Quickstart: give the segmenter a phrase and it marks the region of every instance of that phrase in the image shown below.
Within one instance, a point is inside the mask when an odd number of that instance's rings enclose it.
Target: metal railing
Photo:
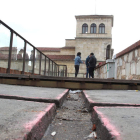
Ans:
[[[67,66],[65,65],[59,65],[52,60],[44,54],[33,45],[16,32],[2,21],[0,19],[0,73],[22,74],[28,74],[50,76],[58,76],[67,77]]]

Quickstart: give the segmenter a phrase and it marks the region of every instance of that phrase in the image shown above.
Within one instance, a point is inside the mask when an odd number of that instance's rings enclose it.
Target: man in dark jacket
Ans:
[[[93,53],[90,54],[89,67],[89,73],[92,78],[94,78],[94,70],[96,66],[97,61]]]
[[[89,66],[90,54],[86,59],[86,78],[88,78],[88,74],[90,79],[89,70]]]

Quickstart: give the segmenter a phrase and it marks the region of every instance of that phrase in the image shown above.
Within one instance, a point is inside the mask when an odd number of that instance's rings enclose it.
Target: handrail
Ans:
[[[6,27],[6,28],[10,30],[11,34],[10,38],[9,39],[10,43],[9,48],[9,52],[7,62],[8,60],[8,65],[7,72],[5,73],[10,73],[11,67],[11,57],[13,56],[11,56],[13,44],[13,34],[14,34],[24,41],[24,48],[23,52],[24,50],[23,57],[23,69],[21,73],[21,74],[25,74],[24,68],[25,66],[26,45],[29,44],[32,48],[33,46],[33,55],[32,53],[33,57],[33,67],[32,65],[33,72],[31,73],[27,73],[30,74],[35,74],[34,71],[35,55],[35,49],[38,53],[39,51],[40,56],[39,61],[39,75],[41,72],[41,59],[43,55],[45,57],[44,62],[45,63],[43,67],[44,67],[44,76],[46,73],[46,57],[49,61],[48,72],[49,73],[51,72],[50,69],[51,69],[50,66],[50,62],[52,62],[52,71],[52,75],[56,76],[60,76],[59,73],[59,67],[62,66],[63,68],[63,75],[61,70],[61,77],[62,75],[66,77],[67,75],[67,65],[60,65],[55,62],[43,53],[32,44],[19,34],[6,24],[1,20],[0,21],[0,27],[1,25],[1,24]],[[57,73],[58,70],[58,75]],[[31,61],[31,58],[30,59]]]

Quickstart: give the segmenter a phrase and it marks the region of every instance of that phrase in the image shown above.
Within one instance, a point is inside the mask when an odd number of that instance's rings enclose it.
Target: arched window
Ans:
[[[82,25],[82,33],[87,33],[88,31],[88,25],[86,23]]]
[[[103,23],[99,25],[99,33],[105,33],[105,25]]]
[[[110,45],[108,45],[106,49],[106,60],[109,59],[110,59]]]
[[[90,33],[96,33],[96,24],[92,23],[94,24],[91,24],[90,31]]]

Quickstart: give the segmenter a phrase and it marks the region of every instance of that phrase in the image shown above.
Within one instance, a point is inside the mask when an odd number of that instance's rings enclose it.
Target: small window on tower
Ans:
[[[94,24],[91,24],[90,33],[96,33],[96,24],[92,23]]]
[[[103,23],[99,25],[99,33],[103,33],[101,34],[105,33],[105,25]]]
[[[87,33],[88,31],[88,25],[86,23],[82,25],[82,33]]]

